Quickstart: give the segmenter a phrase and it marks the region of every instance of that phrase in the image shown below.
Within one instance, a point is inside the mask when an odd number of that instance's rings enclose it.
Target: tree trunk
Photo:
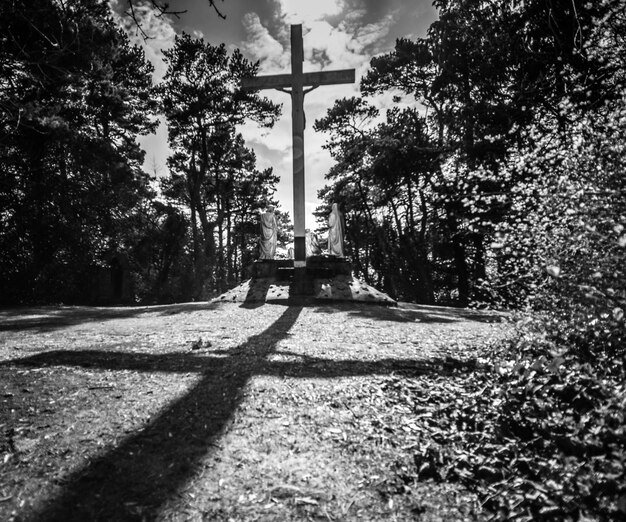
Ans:
[[[226,259],[226,276],[227,286],[230,287],[235,281],[234,272],[233,274],[234,266],[234,249],[232,239],[232,225],[231,214],[230,210],[226,212],[226,248],[227,252]]]
[[[202,271],[204,255],[204,249],[201,243],[197,222],[197,212],[194,204],[192,205],[191,212],[192,233],[193,239],[193,256],[194,262],[193,283],[193,287],[190,292],[190,294],[193,298],[197,298],[199,296],[202,284]],[[187,293],[186,288],[184,293]]]
[[[418,275],[420,283],[420,290],[422,301],[426,304],[433,304],[435,300],[434,293],[434,286],[432,276],[432,270],[430,262],[428,258],[428,248],[426,242],[426,233],[428,226],[428,208],[424,191],[419,191],[421,211],[421,217],[420,228],[417,245],[418,269]]]
[[[448,226],[450,233],[453,252],[455,271],[457,278],[457,287],[459,295],[458,302],[461,306],[468,306],[470,289],[469,286],[469,273],[467,264],[465,247],[459,235],[457,219],[453,210],[449,209],[447,218]]]

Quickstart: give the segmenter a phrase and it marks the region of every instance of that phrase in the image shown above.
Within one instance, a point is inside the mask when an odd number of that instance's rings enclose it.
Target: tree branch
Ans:
[[[149,4],[156,13],[155,17],[159,18],[165,16],[173,16],[180,19],[180,15],[185,14],[188,10],[176,10],[171,8],[169,3],[156,0],[149,0]],[[141,20],[139,18],[135,9],[135,5],[140,0],[127,0],[128,4],[128,10],[124,13],[130,17],[136,26],[143,39],[146,40],[153,38],[144,31]],[[220,10],[216,4],[217,0],[206,0],[218,16],[222,19],[226,19],[226,17]],[[219,0],[223,3],[225,0]]]

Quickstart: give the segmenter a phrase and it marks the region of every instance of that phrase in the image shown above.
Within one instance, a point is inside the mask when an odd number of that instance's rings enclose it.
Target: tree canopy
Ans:
[[[52,0],[33,3],[17,1],[3,3],[0,12],[2,38],[0,94],[0,206],[3,210],[0,225],[0,277],[4,290],[2,299],[9,302],[25,299],[62,300],[76,294],[83,283],[73,267],[96,265],[124,245],[137,205],[150,194],[146,176],[141,169],[144,154],[136,142],[137,135],[153,131],[156,105],[152,97],[151,67],[138,47],[134,47],[112,21],[105,3],[93,1],[59,3]]]
[[[495,2],[435,1],[440,16],[423,39],[398,39],[394,51],[374,58],[361,84],[362,98],[339,100],[315,126],[329,136],[327,147],[337,162],[327,177],[334,183],[321,193],[327,207],[331,199],[344,196],[348,220],[368,219],[369,236],[354,242],[354,257],[373,259],[371,248],[390,253],[381,268],[363,267],[363,277],[374,278],[400,298],[425,302],[442,301],[462,303],[494,299],[493,288],[487,292],[485,283],[500,272],[501,252],[490,247],[499,228],[511,218],[512,193],[530,179],[528,169],[514,172],[505,166],[521,152],[538,147],[543,136],[568,136],[583,115],[604,114],[611,104],[620,103],[624,75],[614,55],[623,53],[623,43],[617,36],[622,14],[617,3],[553,2]],[[389,110],[382,123],[366,98],[394,90],[414,99],[411,108]],[[351,191],[362,191],[361,199],[350,196]],[[410,247],[392,254],[404,242]],[[410,257],[422,250],[422,261]]]
[[[116,26],[107,3],[102,0],[25,2],[18,0],[3,3],[0,9],[2,36],[0,58],[0,207],[0,278],[4,290],[1,300],[7,303],[41,301],[81,302],[194,299],[240,280],[254,256],[255,213],[272,199],[277,179],[270,170],[258,171],[254,153],[246,147],[235,126],[249,120],[271,127],[281,107],[238,88],[242,77],[256,74],[257,65],[245,60],[238,50],[228,54],[225,45],[212,45],[184,34],[177,38],[174,48],[165,52],[169,72],[159,86],[152,85],[152,68],[141,50]],[[156,183],[141,168],[144,156],[136,137],[155,131],[159,112],[167,119],[173,156],[169,159],[170,175]],[[130,291],[110,291],[115,279],[123,278]],[[161,15],[178,15],[163,4],[152,2]],[[127,15],[140,24],[131,1]]]

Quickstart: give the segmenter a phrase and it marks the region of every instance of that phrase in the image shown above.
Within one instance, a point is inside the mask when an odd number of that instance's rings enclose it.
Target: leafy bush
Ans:
[[[510,156],[502,174],[518,180],[511,193],[511,215],[498,229],[495,240],[499,252],[494,261],[498,267],[488,288],[504,302],[515,302],[535,314],[521,323],[519,337],[499,357],[486,392],[492,400],[477,406],[476,419],[492,419],[494,431],[480,444],[465,440],[465,451],[475,454],[476,463],[469,477],[459,474],[459,478],[479,488],[486,495],[485,505],[505,519],[618,519],[626,516],[626,367],[624,362],[626,291],[626,148],[626,90],[616,84],[616,98],[594,111],[563,101],[559,120],[569,125],[538,123],[527,132],[528,147]],[[462,462],[458,454],[451,459],[458,464]]]
[[[564,66],[562,73],[577,87],[563,94],[554,114],[537,111],[533,123],[519,133],[520,141],[495,171],[507,187],[507,217],[494,228],[492,250],[480,295],[504,305],[520,307],[525,313],[516,338],[505,346],[492,348],[491,365],[466,379],[466,393],[460,396],[442,389],[435,400],[432,395],[421,399],[449,405],[438,410],[438,429],[448,437],[435,440],[415,453],[416,474],[419,480],[460,481],[480,494],[484,506],[502,520],[616,520],[626,518],[626,320],[626,85],[623,70],[626,48],[622,36],[626,27],[626,5],[605,0],[609,14],[586,31],[586,44],[578,51],[601,62],[612,75],[591,71],[588,76],[577,77]],[[595,89],[601,81],[607,89],[600,98]],[[465,204],[478,206],[480,195]]]

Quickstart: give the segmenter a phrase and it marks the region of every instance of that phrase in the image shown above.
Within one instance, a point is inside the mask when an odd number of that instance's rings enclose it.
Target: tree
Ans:
[[[106,262],[107,256],[123,247],[134,209],[141,199],[149,196],[147,181],[140,168],[144,156],[135,140],[136,136],[154,129],[152,117],[155,108],[151,92],[151,68],[140,49],[132,46],[110,18],[107,5],[97,0],[61,2],[42,0],[34,4],[15,0],[0,7],[2,40],[0,94],[0,204],[3,209],[0,232],[0,276],[4,286],[3,299],[8,301],[42,299],[84,300],[81,281],[89,276],[90,267]]]
[[[620,69],[591,52],[583,43],[582,34],[591,35],[595,23],[616,22],[608,1],[598,5],[579,1],[479,2],[460,0],[441,0],[434,3],[439,9],[439,20],[431,25],[427,37],[415,40],[399,39],[393,52],[372,59],[371,68],[361,84],[362,94],[370,95],[394,88],[413,96],[426,110],[424,124],[415,128],[415,142],[425,135],[432,153],[427,157],[420,153],[414,156],[429,164],[428,185],[422,210],[430,213],[430,228],[437,239],[430,256],[441,258],[442,269],[450,258],[460,304],[466,304],[481,293],[481,283],[487,278],[487,265],[493,254],[488,247],[496,227],[505,217],[511,203],[510,192],[516,181],[500,171],[503,162],[515,148],[533,139],[525,130],[535,124],[540,132],[553,130],[551,123],[543,130],[540,122],[556,120],[561,132],[571,123],[559,108],[565,98],[590,108],[616,99],[611,80]],[[397,149],[392,157],[405,160],[393,163],[385,152],[394,143],[393,139],[384,146],[363,156],[373,166],[380,165],[378,181],[398,179],[396,173],[405,170],[411,173],[410,160]],[[340,137],[353,127],[345,120],[345,131],[328,127],[338,138],[334,140],[347,156],[348,141]],[[406,200],[405,195],[388,193],[395,206]],[[403,136],[402,123],[391,134]],[[407,255],[416,248],[406,248]],[[423,212],[412,217],[427,215]]]
[[[426,120],[414,109],[388,111],[385,122],[373,126],[373,119],[378,113],[362,99],[354,98],[338,101],[328,112],[326,117],[315,122],[315,129],[330,133],[330,139],[326,146],[337,162],[326,177],[334,182],[319,194],[326,203],[319,213],[323,217],[333,201],[340,202],[346,211],[348,238],[353,247],[352,253],[359,271],[368,282],[374,277],[380,285],[396,297],[424,302],[434,302],[434,293],[430,255],[431,246],[429,214],[433,203],[431,184],[437,151],[426,131]]]
[[[242,91],[240,87],[242,77],[255,75],[258,65],[245,60],[238,49],[229,55],[224,44],[215,46],[184,34],[176,39],[174,47],[165,53],[168,70],[160,87],[161,105],[169,125],[169,142],[174,153],[168,162],[174,174],[170,184],[169,195],[186,204],[190,211],[194,246],[196,287],[200,290],[205,280],[211,288],[221,287],[223,274],[215,271],[223,254],[224,220],[230,218],[224,198],[232,184],[232,174],[246,165],[245,171],[251,172],[250,154],[234,131],[235,126],[249,119],[271,127],[281,108],[256,94]]]

